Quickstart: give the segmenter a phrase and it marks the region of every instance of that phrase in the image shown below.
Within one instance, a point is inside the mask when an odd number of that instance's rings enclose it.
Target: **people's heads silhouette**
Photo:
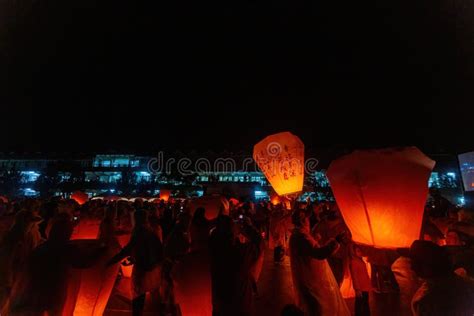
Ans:
[[[148,223],[148,215],[146,211],[142,210],[138,210],[134,212],[134,217],[135,227],[142,227],[147,225]]]
[[[207,223],[207,220],[205,216],[205,208],[201,207],[198,207],[195,211],[192,219],[192,223],[196,225],[199,225]]]
[[[219,217],[218,215],[216,222],[215,233],[219,235],[220,238],[225,239],[233,240],[234,238],[234,226],[235,226],[233,221],[232,218],[226,215],[220,215]]]
[[[292,217],[292,222],[295,227],[304,229],[309,230],[310,226],[308,217],[305,210],[301,209],[297,209],[293,212]]]
[[[104,220],[110,222],[115,220],[117,216],[117,210],[116,206],[112,206],[112,205],[108,207],[105,210],[104,216]]]
[[[15,216],[14,225],[17,226],[21,227],[26,229],[29,226],[35,223],[42,221],[42,218],[27,210],[20,210]]]
[[[52,226],[50,231],[48,235],[48,240],[56,242],[63,242],[67,241],[71,238],[73,231],[74,227],[71,216],[67,213],[59,213],[53,220]]]
[[[416,240],[411,245],[409,253],[411,260],[412,269],[420,278],[427,279],[448,275],[452,273],[452,269],[448,253],[445,248],[439,246],[433,242],[421,240]]]
[[[14,242],[23,236],[24,236],[33,230],[33,228],[38,229],[38,225],[42,220],[42,218],[33,214],[33,213],[27,210],[21,210],[15,214],[14,222],[7,235],[5,240],[10,240],[10,242]]]

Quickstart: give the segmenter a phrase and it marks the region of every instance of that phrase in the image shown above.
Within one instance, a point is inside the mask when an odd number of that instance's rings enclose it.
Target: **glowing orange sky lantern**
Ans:
[[[327,172],[328,178],[338,205],[355,242],[382,248],[409,247],[413,241],[419,238],[421,227],[424,207],[428,194],[428,180],[435,163],[415,147],[406,147],[408,148],[361,151],[355,151],[332,162]]]
[[[88,195],[85,193],[81,191],[76,191],[71,194],[71,199],[75,200],[79,205],[82,205],[86,203],[89,199]]]
[[[301,192],[303,187],[304,173],[304,144],[298,137],[288,132],[282,132],[277,134],[271,135],[265,138],[254,146],[253,157],[260,168],[278,195],[286,195]]]
[[[171,191],[169,190],[164,189],[160,189],[160,199],[165,201],[166,202],[168,201],[171,195]]]

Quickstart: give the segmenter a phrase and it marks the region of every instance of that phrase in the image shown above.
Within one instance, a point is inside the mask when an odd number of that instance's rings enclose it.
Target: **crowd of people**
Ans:
[[[265,251],[272,251],[274,264],[278,266],[288,255],[295,298],[281,311],[281,315],[370,315],[370,294],[397,293],[412,304],[400,304],[400,313],[407,315],[469,315],[474,314],[474,216],[471,210],[448,207],[440,213],[439,207],[427,206],[419,241],[414,242],[410,249],[377,249],[352,243],[351,235],[335,203],[285,200],[279,201],[242,202],[220,198],[219,215],[212,219],[204,207],[193,207],[190,199],[160,200],[152,202],[137,199],[133,202],[121,201],[92,200],[80,205],[72,199],[53,198],[49,199],[26,199],[0,202],[0,315],[73,315],[79,289],[72,287],[74,275],[71,271],[100,265],[104,282],[109,282],[101,290],[109,289],[108,296],[123,266],[133,266],[131,278],[132,307],[133,315],[143,315],[147,293],[161,315],[205,315],[222,316],[253,315],[255,297],[259,295],[259,277],[262,270]],[[346,298],[350,296],[343,288],[349,279],[355,300],[354,311],[349,310]]]

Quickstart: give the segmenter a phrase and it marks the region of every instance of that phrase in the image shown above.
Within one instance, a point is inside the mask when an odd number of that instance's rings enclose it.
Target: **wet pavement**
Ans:
[[[258,284],[258,295],[255,300],[254,309],[254,315],[279,315],[283,307],[288,304],[294,304],[293,284],[292,283],[289,257],[285,256],[283,262],[279,263],[273,263],[273,250],[266,250],[263,267]]]
[[[258,282],[258,294],[255,299],[254,303],[254,315],[280,315],[280,312],[285,305],[294,303],[294,297],[289,258],[285,257],[282,263],[274,263],[272,250],[266,250],[263,267],[260,278]],[[104,314],[108,316],[120,316],[131,315],[130,286],[130,279],[126,278],[122,278],[117,282]],[[389,316],[402,315],[401,310],[404,305],[400,302],[398,294],[379,294],[373,293],[370,298],[371,316]],[[157,315],[157,310],[149,298],[147,298],[146,311],[145,315]],[[350,310],[354,311],[354,299],[347,299]],[[406,301],[405,305],[410,303]]]

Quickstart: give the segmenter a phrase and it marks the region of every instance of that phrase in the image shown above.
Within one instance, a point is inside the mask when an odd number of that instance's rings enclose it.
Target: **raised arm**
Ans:
[[[118,262],[131,255],[132,250],[134,246],[136,238],[134,237],[133,233],[129,242],[125,247],[121,249],[121,251],[114,256],[107,262],[107,266],[113,265],[114,264]]]
[[[312,258],[322,260],[327,258],[333,254],[339,247],[338,241],[333,240],[324,246],[320,247],[315,243],[312,243],[309,239],[301,237],[298,241],[299,245],[296,246],[300,249],[302,255],[312,257]]]

